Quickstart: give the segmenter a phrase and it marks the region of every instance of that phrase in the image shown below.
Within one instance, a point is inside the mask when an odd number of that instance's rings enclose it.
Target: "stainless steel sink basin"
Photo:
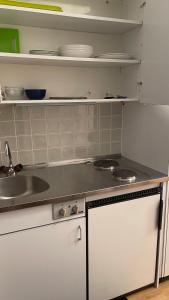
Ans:
[[[40,178],[35,176],[29,176],[17,175],[17,176],[1,178],[0,181],[0,200],[2,200],[19,197],[29,195],[31,195],[43,192],[49,188],[49,184]]]

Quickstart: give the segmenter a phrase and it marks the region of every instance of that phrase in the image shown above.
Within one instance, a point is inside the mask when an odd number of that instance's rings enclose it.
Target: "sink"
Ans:
[[[23,196],[32,195],[46,191],[49,187],[49,184],[40,178],[35,176],[28,176],[18,175],[16,176],[6,177],[0,179],[0,200],[4,200]]]

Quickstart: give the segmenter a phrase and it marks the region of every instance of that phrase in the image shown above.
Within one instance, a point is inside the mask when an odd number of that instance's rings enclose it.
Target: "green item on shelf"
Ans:
[[[12,6],[22,7],[29,8],[38,9],[54,11],[63,12],[62,8],[60,6],[50,5],[41,4],[35,3],[29,3],[20,1],[6,0],[0,0],[0,4]]]
[[[16,53],[20,53],[19,33],[19,31],[18,29],[8,28],[0,28],[0,52]]]

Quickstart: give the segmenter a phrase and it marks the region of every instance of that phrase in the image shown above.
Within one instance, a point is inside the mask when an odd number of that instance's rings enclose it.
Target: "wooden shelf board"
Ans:
[[[111,18],[101,17],[96,16],[75,14],[69,13],[50,11],[29,8],[15,7],[4,5],[0,5],[0,24],[9,24],[26,26],[46,28],[64,30],[84,32],[89,32],[107,34],[122,34],[127,32],[137,27],[142,25],[142,21]]]

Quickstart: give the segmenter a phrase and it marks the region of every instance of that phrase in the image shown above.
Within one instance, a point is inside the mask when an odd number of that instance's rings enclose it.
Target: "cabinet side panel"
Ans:
[[[160,1],[156,0],[149,0],[146,4],[144,12],[144,24],[142,30],[142,54],[141,75],[143,83],[141,99],[143,103],[169,104],[169,92],[168,88],[169,66],[168,62],[169,44],[168,34],[169,26],[169,20],[168,16],[169,6],[169,1],[167,0]]]

